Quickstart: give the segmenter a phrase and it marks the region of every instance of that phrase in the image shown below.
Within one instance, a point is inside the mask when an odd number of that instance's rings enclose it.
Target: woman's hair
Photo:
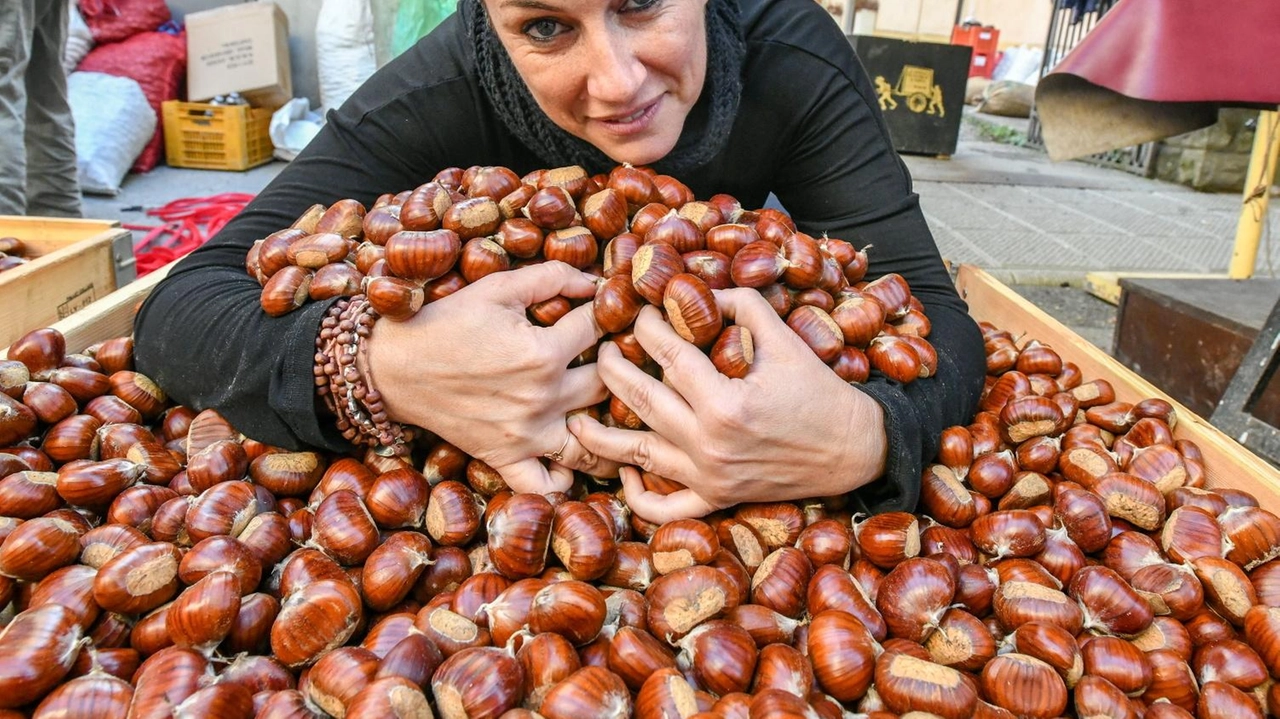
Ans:
[[[491,106],[504,124],[519,140],[549,166],[581,165],[592,173],[604,172],[617,163],[592,145],[560,128],[540,108],[513,64],[490,22],[481,0],[459,0],[460,18],[473,48],[478,77]],[[667,174],[679,175],[706,164],[723,149],[734,123],[741,93],[745,45],[740,20],[738,0],[708,0],[706,20],[707,36],[707,72],[702,95],[687,120],[679,142],[667,156],[654,164],[655,169]]]

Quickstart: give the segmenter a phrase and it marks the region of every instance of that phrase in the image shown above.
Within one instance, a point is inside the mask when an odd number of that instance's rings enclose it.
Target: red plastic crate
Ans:
[[[970,77],[978,76],[990,78],[997,64],[998,56],[999,30],[993,26],[987,26],[972,24],[954,26],[951,38],[951,44],[958,45],[966,45],[973,48],[969,73]]]

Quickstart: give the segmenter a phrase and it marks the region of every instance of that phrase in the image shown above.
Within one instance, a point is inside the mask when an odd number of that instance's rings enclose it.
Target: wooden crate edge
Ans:
[[[176,264],[177,260],[109,294],[85,308],[49,326],[64,334],[68,352],[81,352],[87,347],[101,340],[131,334],[136,307],[145,298]]]
[[[21,266],[0,274],[0,289],[9,284],[21,282],[26,278],[36,274],[47,268],[61,263],[74,256],[100,244],[105,245],[112,260],[111,264],[115,268],[114,243],[122,236],[131,236],[130,231],[117,226],[105,229],[97,234],[78,240],[42,255]]]
[[[116,220],[96,218],[70,218],[41,216],[9,215],[0,214],[0,232],[8,232],[10,225],[29,226],[41,226],[55,228],[62,227],[83,229],[93,226],[99,227],[103,230],[122,227],[120,221]]]
[[[1120,400],[1135,401],[1149,397],[1164,397],[1175,406],[1179,419],[1174,435],[1195,441],[1205,454],[1208,483],[1212,486],[1230,486],[1252,492],[1269,507],[1280,507],[1280,471],[1261,459],[1184,406],[1168,397],[1157,387],[1141,377],[1005,286],[980,268],[963,263],[959,269],[956,284],[961,295],[970,305],[970,314],[976,319],[989,321],[1016,334],[1020,332],[1054,347],[1063,357],[1080,365],[1086,377],[1101,376],[1111,381]]]

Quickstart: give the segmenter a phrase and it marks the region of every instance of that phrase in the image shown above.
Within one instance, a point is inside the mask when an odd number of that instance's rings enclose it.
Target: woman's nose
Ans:
[[[632,100],[643,84],[647,72],[631,41],[621,32],[601,32],[591,44],[587,60],[587,93],[592,99],[615,104],[625,104]]]

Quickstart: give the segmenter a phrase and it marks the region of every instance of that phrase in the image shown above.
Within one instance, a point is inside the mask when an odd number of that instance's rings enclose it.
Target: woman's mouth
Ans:
[[[630,135],[642,132],[650,126],[662,102],[662,97],[629,113],[599,119],[598,121],[608,132],[619,135]]]

